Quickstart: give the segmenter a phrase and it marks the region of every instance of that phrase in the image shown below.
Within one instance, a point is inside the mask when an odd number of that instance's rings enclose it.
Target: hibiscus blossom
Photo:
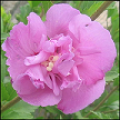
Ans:
[[[105,73],[111,69],[116,56],[116,52],[115,45],[108,30],[104,29],[98,22],[92,20],[86,15],[82,14],[77,10],[71,7],[69,4],[54,4],[47,12],[46,16],[46,20],[44,23],[41,19],[36,13],[32,12],[30,14],[27,18],[29,23],[26,25],[21,22],[13,27],[13,28],[10,32],[10,37],[3,43],[2,48],[6,52],[6,56],[8,57],[6,65],[10,65],[9,66],[8,70],[12,79],[12,86],[17,92],[20,98],[28,103],[32,105],[39,106],[48,106],[57,105],[58,109],[62,110],[66,114],[73,113],[85,108],[94,101],[99,98],[104,91],[105,87]]]

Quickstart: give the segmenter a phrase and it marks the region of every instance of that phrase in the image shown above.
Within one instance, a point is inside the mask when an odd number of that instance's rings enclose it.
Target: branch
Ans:
[[[95,20],[107,7],[113,2],[115,1],[105,1],[96,12],[91,15],[91,20]]]
[[[103,113],[108,113],[118,111],[120,109],[113,109],[115,110],[111,110],[102,112]]]
[[[109,94],[98,104],[99,105],[95,107],[92,111],[94,111],[98,110],[105,101],[111,96],[113,92],[119,88],[119,86],[115,86],[117,87],[113,88],[113,90],[111,90]],[[91,110],[85,117],[87,117],[92,114]]]
[[[8,103],[5,105],[1,107],[1,113],[8,109],[15,104],[21,100],[22,99],[18,96],[16,97]]]

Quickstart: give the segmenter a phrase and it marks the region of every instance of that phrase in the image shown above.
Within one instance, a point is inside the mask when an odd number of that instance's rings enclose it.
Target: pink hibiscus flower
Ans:
[[[10,37],[3,43],[2,48],[6,53],[7,58],[8,56],[7,65],[9,65],[8,70],[12,79],[12,86],[17,92],[19,96],[23,100],[32,105],[39,106],[48,106],[57,105],[58,109],[62,110],[66,114],[73,113],[85,108],[94,101],[100,97],[104,90],[105,86],[105,73],[111,69],[116,56],[116,52],[115,45],[108,30],[104,29],[98,22],[92,20],[86,15],[82,14],[77,10],[73,8],[67,4],[56,4],[51,7],[48,11],[46,15],[46,20],[47,21],[43,22],[38,15],[32,12],[30,14],[27,18],[29,23],[25,26],[21,21],[17,26],[16,24],[10,32]]]

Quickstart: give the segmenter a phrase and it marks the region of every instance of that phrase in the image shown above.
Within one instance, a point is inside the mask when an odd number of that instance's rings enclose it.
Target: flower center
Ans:
[[[55,62],[59,59],[59,56],[57,55],[51,55],[48,60],[45,61],[41,63],[42,65],[46,67],[47,71],[51,71],[54,66]]]

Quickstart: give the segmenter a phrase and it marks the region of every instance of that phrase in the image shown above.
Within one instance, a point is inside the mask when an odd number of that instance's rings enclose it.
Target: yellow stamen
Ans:
[[[54,66],[53,62],[49,62],[49,67],[53,68],[53,64]]]
[[[45,68],[48,70],[46,71],[51,71],[53,69],[50,67]]]
[[[47,71],[51,71],[54,65],[55,61],[56,61],[60,58],[59,57],[58,55],[53,56],[55,55],[51,55],[48,60],[41,63],[43,65],[46,67]]]
[[[57,55],[53,57],[52,61],[57,61],[59,59],[59,55],[58,57]]]

